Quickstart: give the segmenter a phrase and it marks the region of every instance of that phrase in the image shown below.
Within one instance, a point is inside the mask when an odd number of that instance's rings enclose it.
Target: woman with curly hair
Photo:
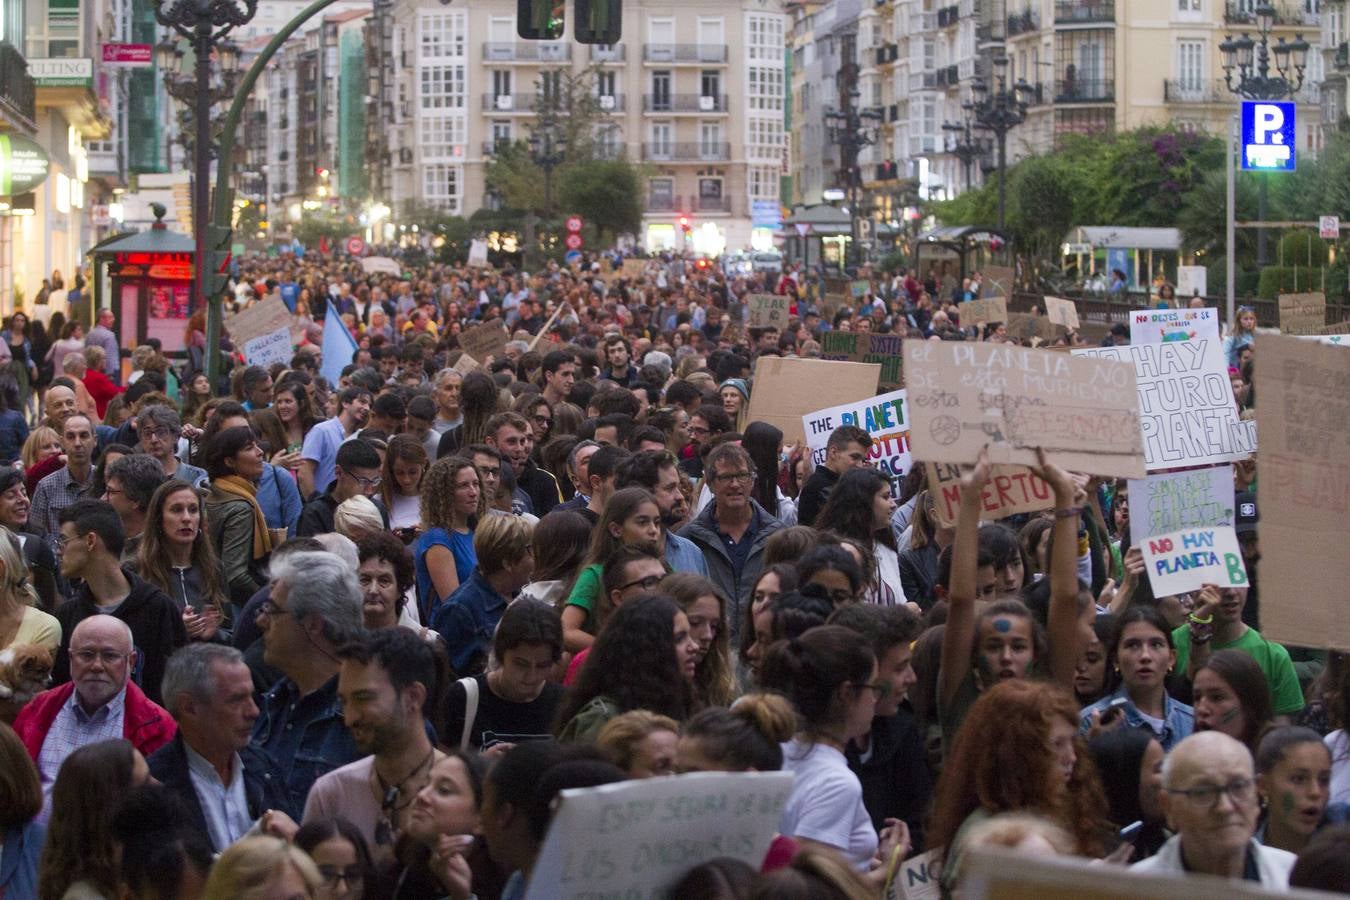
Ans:
[[[413,546],[420,621],[431,622],[434,611],[469,578],[477,562],[472,540],[479,520],[487,513],[487,498],[482,489],[481,475],[471,461],[460,457],[439,458],[423,475],[421,490],[421,521],[424,531]]]
[[[560,741],[591,741],[608,721],[629,710],[640,709],[667,716],[678,722],[687,718],[693,703],[690,681],[695,670],[697,643],[691,635],[687,616],[669,596],[642,595],[621,605],[599,633],[577,678],[564,697],[554,726]]]
[[[938,782],[928,846],[946,848],[942,886],[949,892],[964,851],[964,842],[971,827],[1001,812],[1035,812],[1066,829],[1074,838],[1080,855],[1100,855],[1099,834],[1108,813],[1094,766],[1079,735],[1078,707],[1068,690],[1042,682],[1017,679],[1001,682],[985,691],[970,709],[945,760]]]
[[[818,529],[832,531],[849,540],[857,543],[873,556],[874,566],[867,576],[868,584],[861,601],[891,606],[907,602],[901,582],[898,552],[890,521],[895,508],[888,480],[876,470],[864,467],[851,469],[839,478],[815,523]]]
[[[225,624],[227,600],[220,577],[220,564],[203,520],[203,507],[200,495],[188,482],[171,478],[156,489],[147,508],[145,525],[137,563],[139,573],[144,579],[167,593],[182,612],[189,637],[198,640],[213,640]]]
[[[674,573],[665,577],[657,587],[657,591],[673,598],[688,617],[691,633],[698,645],[694,688],[700,707],[729,705],[735,697],[736,688],[729,643],[729,630],[726,618],[726,601],[716,586],[708,579],[693,573]]]

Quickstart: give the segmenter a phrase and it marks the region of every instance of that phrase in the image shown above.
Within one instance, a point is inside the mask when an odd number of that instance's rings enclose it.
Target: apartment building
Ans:
[[[371,123],[372,193],[392,206],[395,218],[425,206],[464,216],[494,204],[485,180],[486,167],[501,143],[528,139],[535,121],[536,97],[558,89],[562,72],[585,77],[603,114],[594,139],[599,152],[642,164],[645,180],[640,241],[645,247],[714,253],[768,242],[776,223],[764,211],[777,209],[785,149],[786,19],[778,0],[740,0],[731,4],[698,0],[677,6],[646,1],[624,4],[623,42],[610,46],[583,45],[570,41],[524,41],[517,37],[513,0],[487,0],[468,8],[432,0],[399,0],[377,7],[368,35],[375,114]]]
[[[1350,129],[1350,67],[1350,4],[1345,0],[1323,0],[1322,19],[1322,55],[1323,71],[1322,96],[1322,120],[1327,129],[1341,130]]]

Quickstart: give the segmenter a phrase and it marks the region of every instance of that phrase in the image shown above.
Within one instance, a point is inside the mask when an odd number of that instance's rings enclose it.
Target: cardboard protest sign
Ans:
[[[966,326],[978,324],[1006,323],[1008,319],[1007,301],[1003,296],[968,301],[958,304],[958,311],[961,325]]]
[[[982,270],[983,277],[980,293],[984,296],[1000,295],[1004,297],[1010,297],[1015,289],[1015,271],[1012,267],[988,266]]]
[[[1280,327],[1282,332],[1288,335],[1319,334],[1326,324],[1326,296],[1320,292],[1309,293],[1280,294],[1278,298]]]
[[[1025,313],[1009,313],[1005,325],[1005,329],[1009,338],[1019,342],[1037,339],[1043,342],[1051,341],[1064,332],[1063,328],[1050,321],[1049,317]]]
[[[244,342],[242,349],[247,364],[267,367],[275,363],[289,365],[294,353],[294,347],[289,326],[284,326],[268,334],[260,336]]]
[[[628,258],[623,260],[622,269],[622,276],[628,279],[636,279],[642,277],[645,266],[645,260]]]
[[[1036,464],[1036,447],[1043,447],[1063,469],[1119,477],[1141,477],[1144,473],[1136,378],[1130,365],[1108,360],[1087,360],[1068,355],[1001,344],[909,341],[904,344],[904,362],[911,415],[911,437],[915,458],[933,462],[974,463],[985,446],[992,464]]]
[[[280,297],[276,296],[257,301],[247,308],[231,316],[224,321],[224,326],[236,346],[242,346],[255,339],[274,334],[283,328],[289,329],[293,321],[292,314]]]
[[[577,900],[604,897],[665,897],[671,885],[691,868],[716,857],[732,857],[759,870],[776,830],[794,778],[791,772],[707,773],[627,781],[561,792],[525,893],[526,900]]]
[[[887,894],[887,900],[937,900],[941,895],[941,877],[944,865],[943,848],[936,848],[925,853],[914,856],[899,863]]]
[[[1046,316],[1051,323],[1062,326],[1069,330],[1076,330],[1081,326],[1075,302],[1069,300],[1045,295],[1044,300],[1046,311]]]
[[[901,346],[902,339],[897,335],[856,332],[828,331],[821,335],[822,359],[872,363],[881,365],[880,388],[884,390],[897,389],[903,385]]]
[[[747,325],[752,328],[775,327],[781,329],[787,327],[791,298],[785,295],[758,293],[749,295],[746,299],[747,305]]]
[[[1221,362],[1223,358],[1219,327],[1220,319],[1217,308],[1188,309],[1176,310],[1139,310],[1130,313],[1130,336],[1132,345],[1167,343],[1178,341],[1204,341],[1206,354]]]
[[[749,409],[747,413],[748,421],[763,421],[778,427],[784,434],[785,443],[805,442],[802,416],[821,407],[822,403],[834,406],[855,401],[858,397],[870,397],[876,395],[880,365],[814,359],[761,356],[756,363]]]
[[[1126,346],[1074,350],[1072,356],[1134,363],[1137,375],[1139,411],[1148,470],[1152,471],[1236,461],[1248,458],[1255,449],[1250,431],[1238,418],[1236,404],[1221,347],[1216,339],[1198,338]]]
[[[1051,508],[1054,503],[1053,489],[1025,465],[993,465],[991,481],[982,489],[981,516],[987,519],[1001,519],[1017,514],[1033,512]],[[926,462],[928,488],[934,504],[934,512],[940,525],[950,526],[955,524],[960,505],[960,489],[961,467],[956,465]]]
[[[365,274],[372,274],[379,273],[397,276],[402,274],[402,267],[392,258],[379,256],[361,258],[360,263],[362,269]]]
[[[851,297],[855,300],[859,300],[865,297],[870,291],[870,283],[865,280],[856,280],[849,283],[849,289]]]
[[[910,470],[912,462],[909,446],[909,418],[905,391],[899,390],[806,414],[802,418],[802,424],[814,466],[824,465],[828,437],[839,426],[850,425],[862,428],[872,437],[872,443],[869,458],[878,470],[891,481],[893,496],[898,496],[901,483]]]
[[[1200,590],[1206,583],[1224,587],[1248,587],[1248,579],[1233,526],[1213,526],[1201,528],[1188,528],[1139,540],[1147,571],[1155,596],[1162,597]]]
[[[459,336],[459,346],[467,353],[480,360],[485,359],[489,356],[500,358],[504,355],[505,346],[510,338],[501,320],[497,320],[474,326],[462,332]]]
[[[1256,367],[1254,385],[1260,399],[1257,418],[1262,441],[1258,490],[1262,560],[1257,574],[1261,593],[1262,632],[1271,639],[1304,646],[1350,650],[1350,620],[1343,600],[1344,586],[1350,582],[1350,555],[1345,552],[1345,535],[1350,532],[1350,504],[1346,503],[1350,478],[1350,391],[1350,353],[1343,348],[1274,335],[1260,336],[1261,364]]]
[[[450,369],[463,375],[478,371],[482,365],[476,361],[469,353],[462,353],[458,360]]]
[[[1343,336],[1350,335],[1350,321],[1343,321],[1336,323],[1323,326],[1319,333],[1324,336]]]
[[[1155,474],[1141,479],[1131,479],[1128,484],[1131,539],[1136,543],[1141,539],[1189,528],[1234,524],[1234,476],[1231,464],[1208,468]]]

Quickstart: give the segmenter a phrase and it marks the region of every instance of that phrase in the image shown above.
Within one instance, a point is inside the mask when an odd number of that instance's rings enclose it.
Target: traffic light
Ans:
[[[622,21],[621,0],[575,0],[575,14],[574,35],[578,43],[588,44],[612,45],[620,42]]]
[[[686,237],[690,235],[692,231],[692,229],[689,218],[685,215],[681,215],[679,218],[679,226],[681,231]]]
[[[555,40],[563,37],[565,26],[565,0],[517,0],[517,32],[519,37],[528,40]]]

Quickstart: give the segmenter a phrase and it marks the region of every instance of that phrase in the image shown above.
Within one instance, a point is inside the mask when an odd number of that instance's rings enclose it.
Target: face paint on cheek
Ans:
[[[1287,816],[1293,812],[1296,802],[1294,797],[1291,793],[1285,792],[1281,794],[1281,806],[1283,813]]]
[[[1223,714],[1220,719],[1220,724],[1227,724],[1235,720],[1240,715],[1242,711],[1240,706],[1235,706]]]

